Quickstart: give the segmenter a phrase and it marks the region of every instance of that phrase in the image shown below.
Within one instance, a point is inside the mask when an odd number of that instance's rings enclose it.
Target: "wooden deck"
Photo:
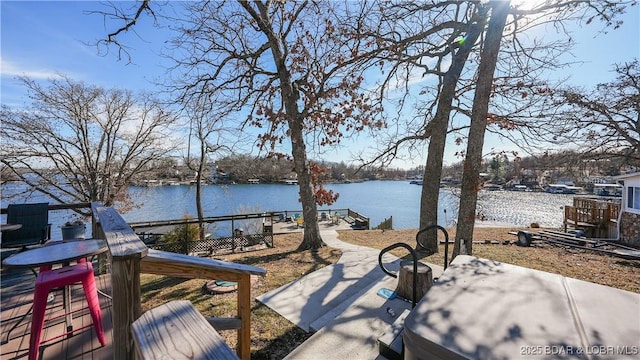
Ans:
[[[35,276],[30,270],[16,269],[2,269],[0,285],[1,297],[0,309],[1,329],[1,360],[16,359],[27,359],[30,333],[31,314],[30,310],[33,299]],[[105,296],[99,295],[102,312],[103,323],[107,344],[103,348],[99,342],[92,326],[75,332],[72,336],[56,338],[41,344],[40,359],[45,360],[52,359],[113,359],[112,336],[112,309],[111,300]],[[56,291],[54,301],[48,304],[43,333],[43,339],[50,339],[65,332],[65,321],[62,300],[62,291]],[[74,329],[79,329],[92,323],[81,285],[73,285],[72,290],[72,305]],[[110,274],[95,277],[98,289],[110,296],[112,291]],[[20,323],[12,330],[10,329],[18,322]],[[22,318],[25,313],[29,313],[26,317]]]

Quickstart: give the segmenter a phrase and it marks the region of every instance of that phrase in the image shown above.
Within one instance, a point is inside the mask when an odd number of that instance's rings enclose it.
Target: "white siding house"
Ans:
[[[621,211],[622,211],[620,229],[620,240],[625,243],[633,245],[640,246],[640,172],[636,172],[618,176],[615,179],[623,183],[623,195]]]

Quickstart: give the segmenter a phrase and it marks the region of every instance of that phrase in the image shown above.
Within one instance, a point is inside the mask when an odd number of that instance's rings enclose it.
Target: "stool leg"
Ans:
[[[38,359],[42,330],[44,323],[44,318],[47,302],[47,297],[50,289],[45,286],[39,286],[36,284],[34,295],[34,300],[29,347],[29,353],[28,360],[34,360]]]
[[[72,311],[71,292],[71,288],[72,284],[62,286],[63,307],[65,312],[65,318],[66,330],[69,334],[66,336],[70,338],[73,336],[73,316]]]
[[[92,318],[95,330],[99,340],[102,346],[106,344],[102,322],[101,311],[100,304],[98,296],[97,289],[95,282],[95,278],[92,270],[90,275],[82,281],[85,294]]]

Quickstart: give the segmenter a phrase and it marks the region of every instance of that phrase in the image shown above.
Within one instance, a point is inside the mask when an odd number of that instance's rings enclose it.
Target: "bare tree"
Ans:
[[[384,49],[390,49],[377,55],[381,61],[391,63],[388,74],[380,85],[382,97],[386,97],[385,93],[391,89],[404,85],[405,94],[396,105],[402,107],[410,90],[409,85],[418,73],[423,77],[429,77],[425,89],[418,94],[429,98],[418,108],[419,115],[407,122],[404,130],[399,131],[399,139],[394,136],[389,146],[381,151],[373,161],[387,162],[397,156],[399,147],[409,145],[410,149],[416,149],[428,138],[428,155],[423,175],[424,179],[421,196],[420,209],[420,228],[437,223],[439,190],[446,139],[452,114],[456,111],[457,91],[464,68],[486,26],[488,6],[475,2],[418,2],[400,1],[389,7],[381,6],[381,14],[376,17],[367,35],[375,40]],[[420,241],[432,252],[438,252],[436,229],[431,232],[422,233]],[[402,123],[404,119],[398,118],[396,123]]]
[[[187,150],[187,157],[185,162],[190,170],[195,171],[196,195],[195,201],[196,205],[197,217],[199,221],[199,231],[200,239],[205,239],[205,233],[204,212],[202,204],[202,185],[205,175],[209,173],[208,166],[211,155],[231,148],[231,143],[226,136],[229,130],[224,127],[224,114],[219,114],[211,111],[212,107],[206,96],[201,98],[193,99],[191,103],[186,104],[185,108],[189,121],[190,134],[189,135],[189,144]],[[198,151],[195,157],[191,157],[190,141],[194,136],[197,141]]]
[[[29,92],[32,102],[27,109],[13,109],[3,106],[0,115],[2,126],[0,130],[3,141],[0,160],[8,171],[28,186],[25,191],[42,193],[61,203],[86,202],[101,202],[108,206],[114,205],[124,212],[134,205],[126,190],[129,183],[135,176],[143,176],[150,162],[160,159],[174,148],[168,135],[168,127],[175,119],[175,114],[148,96],[135,97],[131,92],[114,89],[108,90],[74,81],[67,77],[51,80],[46,87],[28,77],[19,78]]]
[[[504,101],[510,104],[521,102],[529,104],[525,109],[519,103],[516,107],[522,112],[537,111],[536,124],[542,113],[558,112],[558,105],[548,109],[532,107],[530,102],[522,99],[544,97],[554,93],[546,86],[540,86],[537,71],[550,68],[553,64],[558,65],[550,55],[557,53],[557,43],[541,46],[535,43],[528,47],[518,38],[518,30],[523,24],[525,28],[548,22],[554,23],[560,26],[575,19],[589,18],[588,23],[597,15],[608,25],[620,26],[612,20],[624,7],[620,4],[605,3],[601,4],[581,3],[569,4],[561,2],[545,4],[527,12],[509,8],[508,2],[492,2],[492,18],[489,24],[484,42],[477,75],[464,169],[459,213],[454,250],[454,256],[461,253],[471,254],[476,208],[477,193],[480,187],[479,174],[481,168],[485,129],[491,124],[503,129],[516,129],[513,123],[509,121],[507,116],[498,116],[489,110],[489,101],[493,104]],[[494,71],[498,62],[501,42],[510,45],[502,55],[504,71],[501,75],[509,82],[516,82],[515,89],[520,91],[515,97],[508,97],[509,91],[501,92],[502,88],[494,84]],[[529,78],[535,80],[525,85],[524,80],[526,72],[530,74],[532,70],[537,70]],[[505,32],[507,15],[511,14],[513,20],[508,25],[509,31]],[[493,107],[506,110],[517,115],[513,107]],[[529,96],[526,87],[536,90],[536,95]],[[511,39],[513,43],[502,40]],[[536,21],[536,16],[541,17]]]
[[[603,83],[590,90],[571,88],[555,92],[555,106],[561,109],[556,117],[571,124],[572,131],[557,132],[553,133],[557,141],[567,142],[576,144],[581,153],[590,154],[598,154],[598,157],[623,158],[640,165],[640,62],[635,58],[632,62],[615,65],[616,79],[608,83]]]
[[[216,98],[216,111],[227,113],[232,109],[249,114],[242,123],[243,131],[252,126],[263,130],[256,140],[259,147],[276,156],[284,155],[284,144],[287,139],[297,176],[305,224],[304,239],[299,248],[308,249],[324,246],[319,232],[316,202],[331,203],[336,195],[323,189],[314,178],[314,169],[322,171],[308,160],[309,144],[314,148],[338,144],[344,136],[364,129],[382,127],[385,123],[375,119],[382,109],[363,87],[365,67],[358,66],[375,48],[375,43],[364,42],[357,38],[345,36],[345,24],[361,23],[366,14],[363,7],[366,3],[346,3],[341,6],[334,2],[316,1],[287,2],[273,1],[220,1],[222,2],[185,3],[185,17],[173,20],[179,34],[172,42],[175,62],[176,88],[181,98],[188,99],[208,94]],[[127,30],[131,20],[121,16],[125,22],[123,29]]]
[[[496,0],[489,3],[491,13],[482,50],[478,72],[477,82],[474,94],[474,98],[467,150],[467,154],[465,158],[457,226],[453,257],[459,254],[472,254],[472,241],[476,210],[477,194],[480,184],[479,174],[481,170],[485,130],[487,126],[487,115],[494,74],[503,33],[511,1]],[[464,240],[464,249],[459,243]]]
[[[486,29],[480,28],[480,37],[472,37],[473,33],[469,30],[486,4],[482,2],[428,2],[420,3],[400,1],[391,3],[387,16],[377,16],[374,21],[383,20],[372,25],[370,35],[379,41],[395,43],[396,47],[385,45],[396,52],[382,53],[393,64],[384,85],[400,80],[406,92],[398,104],[403,106],[410,95],[415,96],[416,90],[408,85],[416,78],[416,73],[426,76],[433,75],[437,77],[437,85],[427,83],[418,94],[425,97],[423,106],[416,108],[416,116],[405,121],[399,117],[395,136],[374,160],[386,162],[395,157],[403,146],[413,153],[425,139],[429,139],[427,164],[425,171],[421,206],[420,227],[437,223],[439,186],[445,140],[448,133],[460,133],[455,141],[463,145],[472,116],[487,116],[487,123],[495,133],[517,130],[542,131],[538,124],[531,122],[531,113],[539,123],[552,109],[542,107],[549,102],[527,95],[527,87],[535,94],[550,93],[553,89],[541,79],[542,72],[561,65],[556,60],[558,52],[568,50],[570,37],[545,43],[521,35],[540,25],[554,25],[562,34],[566,22],[585,19],[588,24],[595,18],[603,20],[607,26],[621,26],[614,18],[623,11],[625,4],[608,2],[554,1],[537,4],[526,10],[516,7],[509,9],[511,20],[505,27],[503,49],[499,58],[497,76],[500,81],[491,90],[491,111],[486,114],[472,114],[480,61],[479,52],[483,43]],[[468,66],[467,72],[459,72],[452,90],[445,86],[446,76],[455,74],[456,56],[468,41],[474,46],[474,52],[464,58],[460,67]],[[430,246],[432,251],[437,251],[436,237],[426,233],[421,242]],[[528,103],[535,99],[541,113],[522,103],[522,99]],[[510,116],[522,118],[517,125]],[[466,151],[459,151],[460,156],[468,155]]]

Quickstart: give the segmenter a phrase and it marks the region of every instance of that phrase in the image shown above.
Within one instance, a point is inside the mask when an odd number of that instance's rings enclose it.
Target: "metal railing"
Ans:
[[[384,273],[394,278],[398,278],[398,275],[386,269],[382,261],[382,258],[384,254],[398,247],[402,247],[408,250],[412,257],[413,274],[412,277],[412,308],[415,308],[417,301],[417,265],[418,261],[416,252],[412,247],[404,243],[395,243],[381,250],[378,257],[378,262],[380,267]]]

